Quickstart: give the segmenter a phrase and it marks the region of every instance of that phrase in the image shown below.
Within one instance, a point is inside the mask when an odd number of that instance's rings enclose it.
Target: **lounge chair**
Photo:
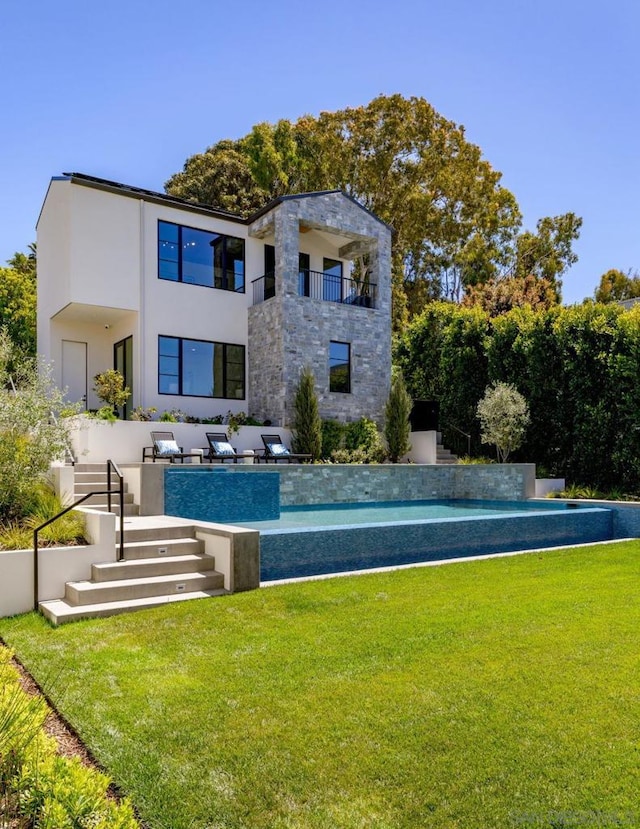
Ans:
[[[282,443],[280,435],[276,434],[263,434],[261,437],[265,448],[263,460],[266,462],[280,462],[293,463],[310,462],[312,459],[312,454],[292,453],[286,445]]]
[[[204,449],[203,460],[211,462],[218,461],[223,462],[229,461],[236,463],[245,458],[253,457],[253,452],[237,452],[232,446],[226,433],[215,433],[207,432],[206,436],[209,446]]]
[[[200,453],[185,453],[182,447],[178,446],[176,441],[172,432],[151,431],[151,438],[154,446],[148,447],[144,447],[142,453],[143,464],[147,458],[151,458],[154,463],[157,459],[164,460],[174,463],[179,459],[183,464],[185,458],[199,457]]]

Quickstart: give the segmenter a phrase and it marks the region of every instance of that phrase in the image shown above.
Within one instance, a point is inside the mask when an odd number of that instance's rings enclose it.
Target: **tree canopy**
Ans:
[[[466,290],[506,275],[550,279],[559,298],[559,277],[575,259],[570,243],[577,237],[581,221],[572,214],[539,220],[536,233],[520,233],[521,215],[514,195],[501,184],[501,175],[484,159],[480,148],[467,140],[463,127],[441,116],[423,97],[379,96],[364,106],[303,116],[297,120],[255,124],[250,133],[237,141],[223,140],[186,160],[183,170],[170,177],[165,186],[168,193],[246,215],[281,194],[341,188],[394,228],[392,251],[395,327],[403,327],[408,317],[420,312],[429,300],[441,298],[459,301]]]
[[[35,356],[36,350],[36,244],[30,244],[28,254],[17,252],[8,262],[8,267],[0,268],[0,328],[4,329],[16,349],[24,356]]]
[[[625,273],[620,270],[615,269],[611,269],[604,273],[601,277],[599,285],[595,292],[595,298],[597,302],[606,303],[615,302],[640,297],[640,276],[637,274]]]

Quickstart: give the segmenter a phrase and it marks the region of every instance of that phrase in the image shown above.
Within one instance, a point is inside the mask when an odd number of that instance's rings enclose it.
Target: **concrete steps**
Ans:
[[[200,555],[186,554],[159,558],[125,560],[120,562],[93,564],[91,582],[99,584],[112,581],[145,578],[150,577],[203,572],[214,570],[214,562],[212,558]]]
[[[194,572],[165,575],[152,575],[144,577],[121,579],[96,583],[92,581],[70,582],[66,584],[65,601],[71,605],[79,605],[102,604],[108,602],[121,602],[126,600],[171,595],[209,590],[218,590],[223,588],[223,575],[214,571],[208,572]]]
[[[190,556],[203,553],[205,544],[201,541],[190,537],[182,537],[180,538],[162,538],[154,540],[125,541],[123,546],[125,559],[129,561],[140,559],[148,559],[152,557],[162,557],[165,561],[167,556],[172,557]]]
[[[69,604],[63,599],[40,602],[40,611],[55,625],[82,619],[106,617],[155,607],[170,603],[202,598],[209,598],[226,594],[225,590],[199,590],[193,592],[133,599],[74,606]]]
[[[458,456],[454,454],[448,449],[447,449],[441,444],[437,444],[436,449],[436,464],[456,464],[458,461]]]
[[[103,491],[107,490],[108,480],[106,464],[76,464],[74,471],[74,499],[78,499],[95,490]],[[103,511],[108,511],[108,500],[106,495],[92,495],[81,505]],[[124,489],[124,516],[139,515],[139,507],[134,502],[132,494],[127,491],[127,486],[125,482]],[[119,497],[117,490],[112,494],[111,511],[117,515],[120,515]],[[118,487],[118,477],[112,471],[111,480],[112,489]]]
[[[172,523],[174,519],[158,516],[156,521],[152,518],[132,518],[130,527],[123,530],[123,561],[109,561],[92,565],[90,580],[66,583],[64,598],[40,602],[40,611],[55,625],[83,618],[103,617],[153,607],[175,601],[224,595],[224,576],[215,569],[215,559],[205,554],[204,542],[196,538],[193,525],[181,523]],[[83,464],[75,467],[75,496],[80,497],[95,489],[106,489],[107,479],[103,464]],[[125,492],[125,516],[136,516],[139,510],[130,493]],[[94,496],[84,503],[95,509],[107,509],[107,496]],[[112,500],[112,511],[119,512],[114,503],[115,495]],[[116,532],[116,543],[119,543],[121,531]]]

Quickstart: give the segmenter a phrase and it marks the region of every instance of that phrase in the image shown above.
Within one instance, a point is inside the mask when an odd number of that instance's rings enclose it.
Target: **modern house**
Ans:
[[[294,394],[302,367],[312,367],[322,416],[345,421],[365,416],[381,420],[390,382],[391,348],[390,228],[355,200],[339,190],[280,197],[247,219],[182,199],[76,173],[52,178],[38,222],[38,351],[53,364],[55,379],[72,400],[82,400],[89,409],[100,405],[92,389],[94,375],[114,366],[122,372],[133,394],[127,407],[156,407],[159,411],[177,409],[199,418],[240,411],[284,427],[291,421]]]

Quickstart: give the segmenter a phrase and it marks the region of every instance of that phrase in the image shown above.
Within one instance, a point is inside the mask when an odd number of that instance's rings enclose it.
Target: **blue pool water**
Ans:
[[[280,507],[280,519],[242,522],[241,526],[263,530],[314,527],[351,526],[366,524],[428,520],[459,519],[466,517],[494,516],[515,512],[523,512],[528,511],[545,513],[549,510],[565,510],[567,505],[556,503],[545,504],[520,502],[499,502],[464,500],[424,500],[422,501],[398,501],[363,503],[344,503],[309,506]]]
[[[612,511],[606,509],[568,505],[561,503],[469,501],[420,501],[355,504],[334,504],[315,507],[281,507],[279,519],[233,523],[260,531],[261,580],[265,581],[447,559],[469,556],[607,540],[613,537]]]

